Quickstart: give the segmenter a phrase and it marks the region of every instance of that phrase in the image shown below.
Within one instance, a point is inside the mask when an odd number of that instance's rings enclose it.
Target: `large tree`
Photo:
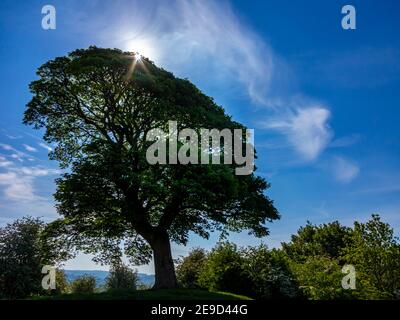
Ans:
[[[155,288],[169,288],[177,286],[170,245],[171,240],[185,245],[190,231],[206,238],[213,229],[222,232],[248,230],[256,236],[266,236],[268,232],[265,222],[280,218],[270,199],[264,194],[269,185],[265,180],[254,175],[235,175],[237,165],[149,164],[146,158],[146,151],[151,143],[146,141],[147,132],[155,128],[162,128],[168,131],[168,120],[178,121],[178,128],[207,129],[246,129],[242,125],[234,121],[212,99],[201,92],[188,80],[176,78],[173,74],[155,66],[151,61],[136,54],[115,49],[90,48],[73,51],[68,56],[56,58],[42,65],[37,72],[39,79],[31,83],[32,100],[28,103],[23,122],[45,130],[44,139],[56,146],[50,158],[58,160],[66,172],[57,182],[56,198],[58,211],[63,217],[50,225],[46,236],[62,238],[65,244],[77,249],[98,254],[97,258],[101,261],[118,260],[121,255],[122,242],[126,254],[136,262],[148,262],[153,251],[155,267]],[[210,147],[210,154],[216,150]]]

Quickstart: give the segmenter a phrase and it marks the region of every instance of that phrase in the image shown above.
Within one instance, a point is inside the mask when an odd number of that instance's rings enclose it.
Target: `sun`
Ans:
[[[137,60],[139,60],[143,57],[149,58],[149,59],[154,61],[157,57],[157,53],[155,49],[155,47],[150,39],[142,38],[134,38],[136,39],[131,39],[127,41],[126,49],[129,51],[133,52],[138,53]]]

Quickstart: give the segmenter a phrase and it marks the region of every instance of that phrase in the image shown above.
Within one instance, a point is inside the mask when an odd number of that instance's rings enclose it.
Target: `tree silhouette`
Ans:
[[[187,80],[177,78],[172,74],[154,65],[151,61],[136,54],[118,50],[91,47],[75,51],[64,57],[59,57],[42,65],[38,70],[39,80],[31,82],[30,88],[33,95],[24,114],[24,123],[45,129],[44,139],[56,146],[50,157],[59,161],[62,168],[68,169],[57,182],[57,210],[64,218],[54,221],[47,229],[47,236],[62,238],[66,246],[96,254],[100,262],[120,259],[123,244],[126,254],[136,263],[148,262],[152,251],[154,256],[156,288],[172,288],[177,285],[169,240],[182,244],[187,242],[189,231],[208,238],[210,230],[224,232],[246,230],[258,237],[269,234],[265,222],[280,218],[271,200],[263,193],[269,186],[265,180],[254,175],[235,175],[236,164],[224,165],[200,165],[160,164],[150,165],[146,160],[146,151],[150,144],[146,139],[146,134],[153,128],[167,128],[168,120],[176,120],[180,128],[235,129],[244,127],[225,114],[224,110]]]

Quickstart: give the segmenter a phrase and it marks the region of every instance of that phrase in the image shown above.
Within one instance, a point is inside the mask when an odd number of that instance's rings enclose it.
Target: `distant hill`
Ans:
[[[90,275],[95,277],[97,286],[101,286],[104,285],[106,277],[107,277],[109,273],[108,271],[96,270],[64,270],[64,271],[69,282],[74,281],[75,279],[80,277],[84,275]],[[151,275],[142,273],[138,273],[138,283],[141,283],[150,286],[154,284],[154,275]]]

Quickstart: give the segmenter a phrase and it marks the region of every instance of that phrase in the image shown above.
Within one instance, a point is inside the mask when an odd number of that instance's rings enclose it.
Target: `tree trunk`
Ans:
[[[171,252],[171,248],[169,238],[167,232],[160,232],[155,235],[151,244],[153,250],[155,270],[155,280],[154,289],[167,289],[176,288],[177,284],[174,265]]]

